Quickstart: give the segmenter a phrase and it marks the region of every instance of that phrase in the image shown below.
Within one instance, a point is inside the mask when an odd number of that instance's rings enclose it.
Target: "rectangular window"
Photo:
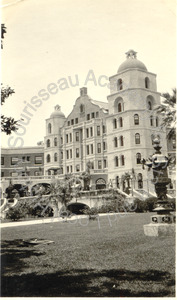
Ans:
[[[78,118],[75,119],[75,124],[78,124]]]
[[[87,114],[87,120],[90,120],[90,114]]]
[[[22,162],[25,162],[25,156],[22,157]]]
[[[89,138],[89,129],[87,127],[86,132],[86,137]]]
[[[98,143],[97,146],[97,153],[101,153],[101,143]]]
[[[70,171],[72,174],[73,169],[72,164],[70,167]]]
[[[66,150],[66,158],[69,159],[69,150]]]
[[[72,149],[70,149],[70,158],[72,158]]]
[[[76,142],[80,141],[79,140],[79,132],[74,133],[77,135],[75,135],[76,137]]]
[[[70,133],[70,142],[72,142],[72,133]]]
[[[98,169],[102,169],[102,163],[100,159],[98,162]]]
[[[79,148],[76,148],[76,158],[79,158]]]
[[[18,158],[12,157],[11,160],[11,165],[19,164],[18,163]]]
[[[100,126],[97,126],[97,136],[100,136]]]
[[[80,165],[76,165],[76,172],[79,172],[80,170]]]
[[[104,168],[108,167],[107,166],[107,162],[108,161],[104,160]]]
[[[90,135],[92,138],[93,134],[93,128],[91,126],[90,131]]]
[[[89,145],[87,145],[87,155],[89,155]]]
[[[4,157],[1,157],[1,165],[4,165]]]
[[[69,166],[67,166],[67,173],[69,173]]]
[[[105,152],[106,148],[106,142],[103,142],[103,149]]]
[[[27,156],[27,160],[26,158],[27,162],[30,162],[30,156]]]
[[[106,133],[106,126],[104,124],[102,128],[103,128],[103,134]]]
[[[1,172],[1,177],[4,177],[4,172]]]
[[[66,136],[66,143],[68,143],[68,133]]]
[[[67,124],[68,124],[69,127],[70,125],[70,121],[69,120]]]
[[[93,144],[90,145],[91,149],[91,154],[93,154]]]
[[[92,111],[91,118],[95,118],[95,113],[93,112]]]
[[[96,112],[96,118],[100,117],[99,116],[99,112]]]
[[[35,159],[35,164],[42,164],[42,157],[40,156],[36,156]]]
[[[74,125],[74,119],[71,120],[71,125]]]

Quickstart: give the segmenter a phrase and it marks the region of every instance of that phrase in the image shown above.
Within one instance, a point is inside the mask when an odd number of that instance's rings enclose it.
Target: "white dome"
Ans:
[[[61,108],[58,104],[57,106],[56,104],[54,112],[50,115],[50,118],[60,117],[61,118],[65,118],[65,117],[64,113],[61,112]]]
[[[136,58],[136,52],[134,50],[130,50],[125,54],[127,55],[127,59],[119,66],[117,74],[118,73],[119,73],[126,70],[131,69],[139,69],[145,71],[147,71],[147,69],[145,65],[140,61]]]

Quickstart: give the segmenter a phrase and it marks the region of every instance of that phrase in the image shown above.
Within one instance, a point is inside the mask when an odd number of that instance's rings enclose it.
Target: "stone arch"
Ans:
[[[70,213],[77,214],[84,214],[83,210],[88,209],[89,209],[89,206],[83,203],[77,202],[72,202],[74,203],[69,203],[67,206],[67,211],[68,209]]]
[[[114,113],[121,112],[124,110],[123,107],[123,98],[121,97],[119,97],[115,99],[114,104]]]
[[[153,109],[155,102],[154,97],[152,95],[148,95],[146,99],[146,103],[148,111],[149,110],[153,110]]]
[[[95,183],[96,185],[96,189],[106,189],[106,181],[102,178],[98,178]]]
[[[41,182],[43,183],[38,183],[33,185],[31,188],[31,195],[35,196],[36,195],[37,195],[40,190],[42,191],[44,195],[46,195],[50,193],[49,188],[50,188],[50,184],[49,183]]]

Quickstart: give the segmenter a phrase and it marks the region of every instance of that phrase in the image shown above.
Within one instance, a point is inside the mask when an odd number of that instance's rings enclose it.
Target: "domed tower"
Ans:
[[[136,178],[136,182],[134,185],[136,189],[143,189],[147,190],[154,187],[153,186],[149,187],[148,175],[147,172],[142,170],[141,160],[153,154],[153,138],[157,137],[160,139],[163,146],[163,153],[166,153],[166,136],[160,127],[160,117],[156,113],[155,108],[160,102],[160,93],[157,92],[156,79],[156,74],[149,72],[144,64],[137,59],[137,52],[130,50],[126,54],[126,60],[119,66],[117,73],[109,78],[110,82],[110,95],[108,96],[109,114],[107,121],[108,158],[109,173],[107,177],[117,183],[117,187],[122,185],[123,190],[126,187],[122,179],[126,173],[132,174],[133,178]]]
[[[62,128],[65,121],[65,115],[61,112],[61,108],[58,104],[57,106],[56,104],[54,112],[51,114],[49,119],[46,119],[46,135],[44,138],[44,174],[46,175],[59,174],[61,173],[62,165],[62,141],[61,128]]]

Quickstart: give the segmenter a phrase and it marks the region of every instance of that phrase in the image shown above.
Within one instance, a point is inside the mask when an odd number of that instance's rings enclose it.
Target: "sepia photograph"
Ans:
[[[2,299],[23,298],[39,299],[82,298],[176,298],[176,111],[176,0],[170,0],[22,0],[1,0],[1,196],[0,210],[1,250],[1,284],[0,295]]]

